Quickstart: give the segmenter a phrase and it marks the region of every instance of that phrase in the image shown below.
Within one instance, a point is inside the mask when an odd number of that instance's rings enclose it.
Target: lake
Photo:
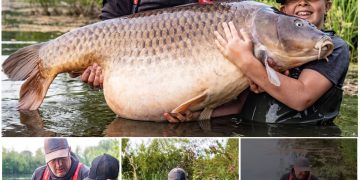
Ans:
[[[316,175],[319,179],[334,180],[344,179],[355,180],[357,175],[356,160],[356,148],[357,146],[356,139],[275,139],[249,139],[241,138],[241,180],[268,179],[279,179],[284,174],[290,172],[292,166],[297,158],[301,157],[305,157],[310,160],[312,174]]]

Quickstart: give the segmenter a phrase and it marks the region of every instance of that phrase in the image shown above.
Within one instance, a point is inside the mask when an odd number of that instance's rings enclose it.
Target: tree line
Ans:
[[[188,174],[188,179],[238,179],[238,163],[239,143],[238,139],[228,139],[225,143],[221,143],[221,140],[214,140],[208,139],[204,140],[200,139],[193,140],[185,139],[154,139],[147,146],[144,142],[136,146],[130,144],[132,140],[126,139],[122,139],[122,174],[123,179],[167,179],[167,176],[171,169],[178,167],[183,168]]]

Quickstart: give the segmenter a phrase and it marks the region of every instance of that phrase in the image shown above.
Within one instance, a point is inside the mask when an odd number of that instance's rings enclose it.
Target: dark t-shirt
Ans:
[[[299,112],[290,108],[273,98],[267,93],[256,94],[251,92],[248,96],[243,109],[240,115],[244,121],[250,121],[272,123],[301,123],[324,124],[330,123],[338,115],[342,99],[343,90],[341,88],[343,84],[349,64],[349,51],[348,46],[345,41],[335,35],[334,32],[328,32],[334,44],[334,49],[332,54],[328,58],[328,62],[325,60],[316,60],[294,69],[290,70],[290,76],[297,79],[303,69],[311,69],[318,72],[332,82],[333,87],[331,88],[310,107],[303,111]]]
[[[343,84],[348,68],[349,64],[349,50],[348,46],[344,40],[337,36],[335,36],[335,33],[331,31],[327,32],[327,33],[331,38],[333,42],[334,46],[334,48],[333,52],[328,58],[328,63],[325,59],[320,60],[316,60],[308,63],[300,67],[300,70],[307,69],[311,69],[316,71],[320,73],[333,83],[333,85],[337,86],[337,87],[341,88]],[[294,77],[297,78],[299,77]]]

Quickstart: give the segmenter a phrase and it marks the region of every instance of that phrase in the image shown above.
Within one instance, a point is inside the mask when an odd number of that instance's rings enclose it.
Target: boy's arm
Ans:
[[[306,69],[301,72],[299,79],[294,79],[280,73],[276,72],[279,77],[281,84],[280,86],[273,85],[269,80],[265,68],[253,54],[253,44],[250,37],[246,32],[241,30],[239,36],[235,36],[236,32],[231,32],[234,36],[226,42],[223,39],[218,33],[215,33],[218,38],[217,44],[219,48],[227,58],[230,61],[234,64],[252,81],[273,97],[293,109],[298,111],[302,111],[311,105],[323,95],[327,91],[331,88],[332,84],[325,76],[314,70]],[[236,31],[233,27],[232,31]]]

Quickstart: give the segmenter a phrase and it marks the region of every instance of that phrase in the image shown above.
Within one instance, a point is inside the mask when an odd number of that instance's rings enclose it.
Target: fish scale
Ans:
[[[205,5],[195,4],[143,12],[110,20],[103,21],[76,29],[46,43],[26,47],[17,51],[6,60],[3,65],[4,72],[13,80],[26,80],[20,91],[19,109],[26,109],[35,110],[40,106],[52,81],[59,73],[83,70],[94,63],[98,63],[102,68],[104,79],[103,90],[106,101],[110,108],[119,116],[130,119],[152,121],[164,121],[163,112],[183,113],[188,110],[194,111],[203,110],[200,119],[209,119],[213,109],[235,98],[249,85],[247,79],[239,69],[224,57],[216,46],[214,30],[224,35],[222,23],[233,21],[237,29],[243,28],[249,32],[255,28],[261,36],[254,44],[256,55],[259,47],[269,49],[269,56],[272,52],[290,53],[285,47],[298,47],[293,44],[286,44],[286,46],[273,47],[277,40],[263,27],[257,29],[252,26],[263,26],[268,22],[274,22],[269,25],[277,25],[276,17],[286,18],[291,23],[294,17],[285,16],[273,11],[270,7],[261,3],[244,1],[245,2],[217,2]],[[298,39],[301,43],[304,37],[298,38],[292,32],[285,32],[284,36],[290,33],[292,39]],[[294,61],[295,58],[288,60],[280,59],[276,54],[271,57],[281,63],[283,61]],[[324,36],[313,28],[316,37]],[[256,19],[258,13],[266,13],[262,18]],[[320,55],[325,56],[331,49],[326,52],[321,51]],[[288,62],[284,69],[289,68],[292,62]],[[304,63],[315,59],[310,57]],[[324,41],[321,46],[330,44]]]

